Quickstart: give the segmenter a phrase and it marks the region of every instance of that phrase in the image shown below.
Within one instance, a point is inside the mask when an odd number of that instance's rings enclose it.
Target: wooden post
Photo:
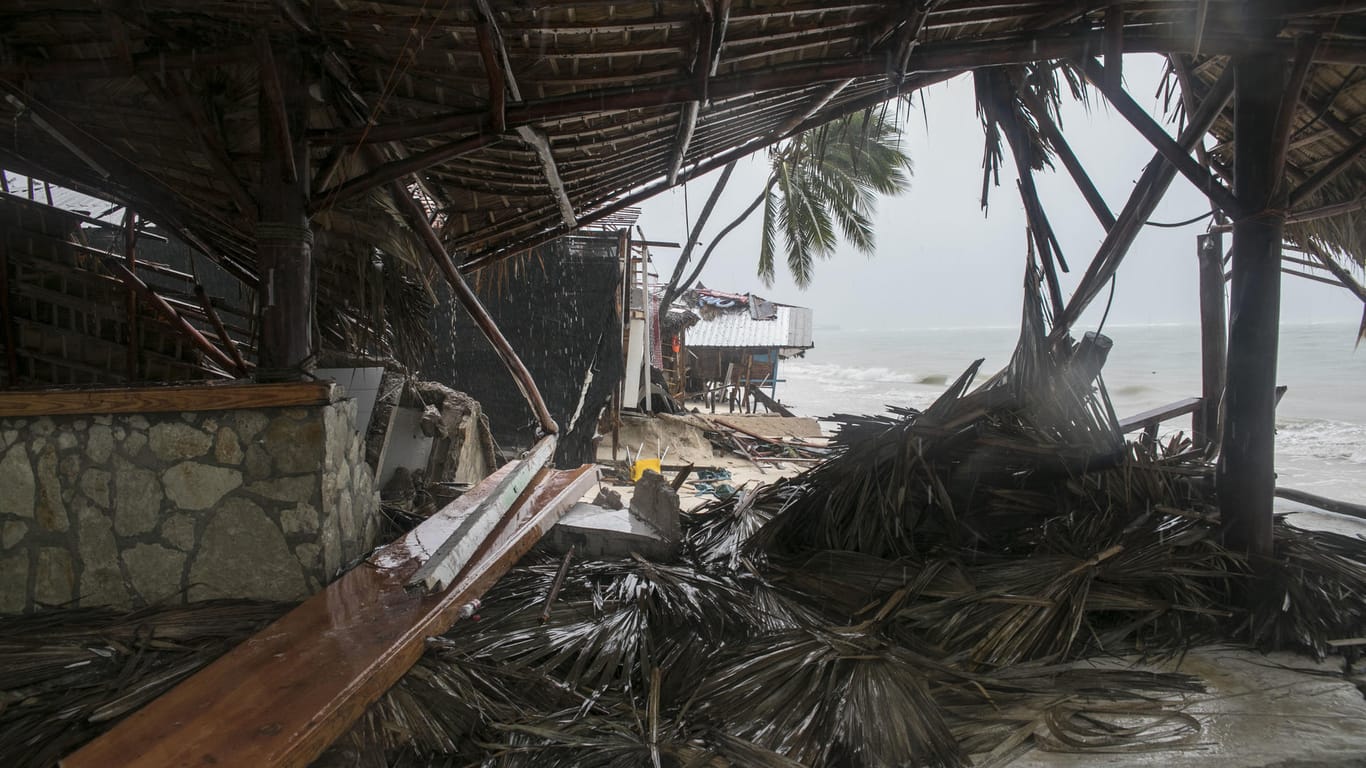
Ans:
[[[285,380],[301,377],[312,364],[313,350],[312,330],[314,303],[312,236],[307,213],[309,192],[308,151],[304,138],[307,121],[304,68],[298,54],[281,47],[276,55],[267,41],[260,47],[260,138],[262,158],[257,243],[260,280],[260,338],[256,376],[258,380]]]
[[[132,382],[140,379],[140,339],[138,317],[138,299],[136,291],[130,287],[126,299],[127,351],[127,380]],[[137,236],[136,215],[131,207],[125,210],[124,245],[124,257],[129,271],[136,275],[136,242]]]
[[[18,384],[19,373],[16,343],[16,335],[13,328],[9,303],[8,266],[8,243],[4,233],[0,233],[0,324],[5,347],[7,377],[6,386],[12,387]]]
[[[1223,238],[1221,233],[1215,232],[1198,236],[1197,243],[1201,328],[1202,376],[1202,406],[1194,421],[1194,442],[1198,448],[1218,444],[1221,409],[1225,385],[1226,343],[1226,310],[1222,264]]]
[[[1283,204],[1273,200],[1284,169],[1275,167],[1275,130],[1285,76],[1285,62],[1272,55],[1240,55],[1231,59],[1236,79],[1234,193],[1248,214],[1234,223],[1229,337],[1222,447],[1216,478],[1226,542],[1231,548],[1257,555],[1270,555],[1273,545],[1274,439],[1275,381],[1277,361]]]

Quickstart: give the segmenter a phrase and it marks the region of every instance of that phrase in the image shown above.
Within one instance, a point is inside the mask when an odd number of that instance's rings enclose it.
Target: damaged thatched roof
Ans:
[[[250,278],[255,270],[254,234],[262,150],[261,115],[299,75],[309,82],[308,162],[299,170],[312,176],[312,214],[331,254],[378,245],[400,257],[415,248],[379,192],[386,182],[418,171],[444,221],[446,242],[472,267],[554,236],[793,133],[975,67],[1039,60],[1072,59],[1119,51],[1185,54],[1199,81],[1215,75],[1230,52],[1276,50],[1292,57],[1297,41],[1315,40],[1289,173],[1312,176],[1359,138],[1366,45],[1360,4],[1288,2],[1274,44],[1252,33],[1251,4],[1232,0],[1163,0],[1122,4],[1035,1],[813,2],[806,0],[666,0],[658,2],[458,3],[144,0],[136,3],[74,4],[61,0],[10,0],[0,13],[0,164],[130,202],[142,212],[188,232],[204,249]],[[1314,219],[1315,235],[1362,262],[1359,212]],[[1305,205],[1357,204],[1366,172],[1358,157]]]

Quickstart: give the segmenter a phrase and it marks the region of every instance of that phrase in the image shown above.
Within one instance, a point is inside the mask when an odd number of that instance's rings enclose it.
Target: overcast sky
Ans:
[[[765,288],[755,274],[762,212],[724,239],[700,280],[708,286],[738,292],[752,291],[779,301],[813,307],[817,327],[889,329],[1018,325],[1025,246],[1024,218],[1008,148],[999,186],[993,189],[987,214],[978,207],[983,140],[969,75],[918,93],[902,133],[915,167],[909,194],[880,200],[876,217],[877,254],[869,259],[843,244],[832,259],[818,264],[812,286],[802,293],[781,270],[773,288]],[[1108,324],[1192,323],[1198,320],[1195,238],[1208,224],[1204,222],[1177,229],[1145,227],[1122,265]],[[1080,104],[1065,104],[1063,116],[1065,134],[1112,210],[1117,214],[1154,150],[1094,92],[1090,111]],[[1101,243],[1104,232],[1061,164],[1037,178],[1043,202],[1072,271],[1062,278],[1068,295]],[[1282,322],[1359,322],[1362,304],[1343,289],[1288,276],[1283,279]],[[703,237],[704,244],[760,192],[766,172],[766,158],[762,152],[740,162]],[[686,239],[685,194],[681,186],[645,202],[639,224],[650,240],[682,242]],[[1162,67],[1160,58],[1131,56],[1125,59],[1125,81],[1133,97],[1161,117],[1156,90]],[[1210,209],[1202,196],[1179,174],[1152,220],[1168,222],[1186,220]],[[720,172],[689,183],[686,206],[695,218]],[[656,248],[653,253],[662,280],[667,278],[679,251]],[[1095,327],[1106,300],[1103,294],[1077,328]]]

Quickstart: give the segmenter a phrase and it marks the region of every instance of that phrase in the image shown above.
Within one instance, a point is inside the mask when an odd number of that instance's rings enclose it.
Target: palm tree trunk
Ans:
[[[734,220],[718,233],[699,260],[695,268],[683,284],[679,285],[676,295],[686,292],[697,279],[715,249],[722,239],[741,224],[755,212],[767,196],[770,187],[766,186],[749,206]]]
[[[687,242],[674,268],[669,281],[666,285],[661,300],[661,307],[666,309],[681,291],[678,288],[679,281],[699,240],[703,229],[729,180],[737,161],[733,161],[726,165],[720,177],[713,188],[698,219],[689,234]]]

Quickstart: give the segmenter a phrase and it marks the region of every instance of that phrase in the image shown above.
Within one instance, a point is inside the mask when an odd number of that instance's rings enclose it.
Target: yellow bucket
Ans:
[[[631,480],[633,483],[639,480],[646,470],[651,470],[662,475],[661,460],[657,459],[642,459],[635,461],[632,467]]]

